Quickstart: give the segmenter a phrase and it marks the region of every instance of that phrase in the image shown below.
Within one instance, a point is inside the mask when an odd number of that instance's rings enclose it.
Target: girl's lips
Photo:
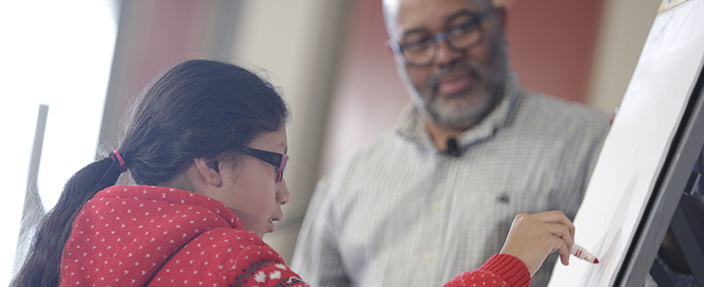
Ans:
[[[457,70],[445,76],[444,76],[438,85],[438,93],[441,94],[450,95],[455,94],[459,92],[468,88],[472,81],[469,71],[463,70]]]
[[[274,232],[275,228],[275,226],[274,222],[276,221],[280,221],[280,219],[276,218],[270,218],[269,221],[269,233],[270,233]]]

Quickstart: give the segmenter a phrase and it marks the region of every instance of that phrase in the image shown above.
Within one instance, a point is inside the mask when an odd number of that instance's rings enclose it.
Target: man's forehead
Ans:
[[[447,20],[454,15],[463,10],[474,11],[483,11],[492,5],[490,0],[385,0],[384,3],[387,14],[391,21],[392,26],[395,34],[400,38],[408,31],[419,29],[441,29]]]

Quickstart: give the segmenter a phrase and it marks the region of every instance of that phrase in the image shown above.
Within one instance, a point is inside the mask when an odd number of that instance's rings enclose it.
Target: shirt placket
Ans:
[[[444,248],[442,246],[446,240],[448,222],[447,217],[447,207],[451,189],[447,188],[447,184],[455,181],[449,177],[454,177],[447,172],[449,167],[449,157],[438,153],[436,160],[436,169],[433,176],[428,184],[426,200],[421,211],[420,222],[420,232],[419,237],[420,249],[418,262],[434,277],[428,278],[431,282],[438,282],[437,274],[442,274],[441,269],[444,265],[444,256],[441,252]]]

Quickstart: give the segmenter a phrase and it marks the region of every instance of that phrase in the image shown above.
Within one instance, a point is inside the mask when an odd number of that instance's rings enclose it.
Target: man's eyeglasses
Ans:
[[[438,48],[438,42],[445,40],[447,45],[454,50],[466,52],[482,42],[485,36],[481,24],[484,19],[494,11],[492,8],[478,15],[469,14],[467,20],[458,24],[451,26],[440,33],[422,38],[409,42],[400,45],[393,40],[389,40],[390,45],[394,52],[401,54],[409,65],[421,67],[432,63],[435,57]]]
[[[289,160],[289,156],[285,154],[276,153],[247,147],[243,147],[239,150],[257,158],[270,164],[274,166],[277,173],[277,181],[280,182],[283,180],[283,174],[286,168],[287,164]]]

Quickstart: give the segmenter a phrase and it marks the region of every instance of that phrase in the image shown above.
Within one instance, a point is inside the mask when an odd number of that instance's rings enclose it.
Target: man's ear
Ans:
[[[209,158],[195,158],[194,163],[197,170],[200,175],[205,181],[206,183],[216,187],[222,186],[222,177],[219,168],[220,162],[215,159]]]

